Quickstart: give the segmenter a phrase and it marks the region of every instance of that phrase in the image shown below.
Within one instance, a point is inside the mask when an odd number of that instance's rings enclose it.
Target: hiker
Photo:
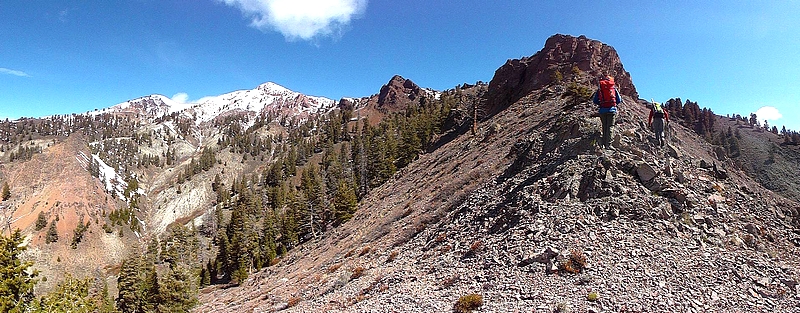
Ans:
[[[600,79],[598,89],[593,96],[593,103],[599,106],[599,114],[602,125],[602,144],[605,149],[612,149],[611,146],[612,128],[615,122],[615,117],[617,110],[617,105],[623,102],[618,90],[615,85],[613,76],[607,75]]]
[[[661,147],[665,146],[665,140],[663,135],[665,127],[665,123],[669,122],[668,112],[664,109],[660,103],[651,100],[652,104],[648,120],[648,126],[654,131],[656,139],[657,144]]]

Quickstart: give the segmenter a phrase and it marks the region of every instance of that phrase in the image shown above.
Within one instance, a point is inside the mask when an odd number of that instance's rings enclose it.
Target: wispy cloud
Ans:
[[[189,97],[187,93],[181,93],[183,92],[179,93],[178,93],[172,96],[171,99],[172,100],[178,103],[186,103],[189,101]]]
[[[169,99],[177,103],[184,104],[195,104],[202,103],[210,99],[215,98],[212,96],[202,97],[202,98],[194,100],[190,99],[189,95],[187,93],[183,92],[179,92],[174,95]]]
[[[755,113],[758,119],[761,120],[777,120],[782,118],[782,115],[777,108],[770,106],[766,106],[759,108]]]
[[[5,74],[7,74],[22,77],[31,77],[30,75],[22,71],[4,68],[0,68],[0,73]]]
[[[288,40],[311,40],[318,37],[339,36],[352,19],[363,13],[367,6],[368,0],[219,0],[230,6],[236,7],[242,11],[245,16],[251,19],[251,26],[265,32],[275,30],[281,33]]]

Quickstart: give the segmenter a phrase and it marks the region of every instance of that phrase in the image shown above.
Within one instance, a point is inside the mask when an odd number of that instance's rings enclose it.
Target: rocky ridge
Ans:
[[[490,108],[498,108],[494,115],[482,122],[480,134],[460,136],[423,156],[372,193],[361,204],[354,218],[322,239],[297,248],[276,265],[254,275],[239,287],[204,289],[197,312],[270,311],[303,312],[450,312],[460,296],[475,293],[483,296],[483,310],[497,312],[791,312],[800,306],[798,204],[768,191],[724,161],[715,160],[713,148],[690,130],[676,124],[668,136],[669,144],[664,150],[655,148],[645,122],[649,111],[637,98],[632,84],[624,92],[625,103],[621,105],[612,151],[596,149],[600,126],[591,103],[575,100],[559,82],[495,82],[506,77],[550,77],[546,69],[503,66],[489,85]],[[546,46],[594,46],[594,40],[555,35]],[[618,69],[618,81],[624,85],[622,64],[614,62],[590,69],[602,72]],[[569,51],[556,54],[537,53],[546,65]],[[602,48],[588,55],[588,60],[605,60]],[[574,60],[563,65],[570,68],[584,64]],[[490,100],[502,94],[508,100]],[[594,76],[581,70],[579,77]]]
[[[519,59],[511,59],[498,69],[490,82],[487,98],[486,115],[490,116],[496,113],[534,91],[550,85],[554,79],[559,79],[565,82],[573,82],[588,85],[593,85],[597,83],[597,78],[603,75],[613,75],[620,93],[634,99],[638,99],[638,94],[629,73],[624,70],[618,54],[614,48],[599,41],[589,39],[584,36],[575,37],[567,35],[557,34],[547,39],[544,48],[532,56]]]

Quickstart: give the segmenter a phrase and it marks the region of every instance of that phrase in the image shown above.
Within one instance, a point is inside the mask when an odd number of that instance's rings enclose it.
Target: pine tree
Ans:
[[[275,212],[268,208],[263,221],[263,228],[262,244],[264,251],[264,265],[269,266],[273,260],[277,257],[277,245],[276,240],[278,233],[276,225],[276,217],[274,213]]]
[[[344,181],[341,181],[337,189],[336,195],[334,199],[334,206],[335,224],[342,224],[351,218],[357,207],[358,202],[354,191],[349,184]]]
[[[9,199],[11,195],[10,190],[10,188],[7,181],[5,181],[2,186],[2,190],[1,195],[2,201],[5,201]]]
[[[57,229],[56,224],[56,220],[52,220],[50,224],[49,228],[46,235],[46,239],[45,240],[47,244],[55,242],[57,242],[59,238]]]
[[[28,261],[23,261],[20,256],[28,247],[23,245],[24,237],[19,230],[15,230],[9,237],[0,236],[0,274],[0,312],[23,312],[33,299],[33,288],[37,281],[38,271],[28,269],[34,264]]]
[[[35,225],[35,230],[38,231],[42,230],[43,228],[47,226],[47,217],[43,210],[38,214],[37,219]]]
[[[142,292],[142,285],[140,277],[140,273],[143,268],[141,259],[136,256],[132,256],[123,260],[119,276],[117,280],[119,293],[116,301],[118,309],[123,313],[136,313],[141,312],[141,308],[144,303]]]
[[[141,301],[141,312],[155,312],[159,304],[163,302],[160,287],[158,274],[154,265],[146,260],[144,260],[144,277],[140,279]]]
[[[324,203],[324,193],[322,183],[318,169],[313,163],[303,169],[303,173],[301,179],[301,188],[304,204],[298,208],[302,213],[302,227],[304,232],[315,238],[322,233],[325,223],[326,223]]]
[[[77,246],[82,240],[84,232],[88,229],[88,223],[84,224],[82,216],[81,218],[78,223],[78,224],[74,230],[72,242],[71,241],[71,246],[73,249],[77,249]]]
[[[57,285],[55,289],[40,299],[35,306],[34,312],[70,312],[83,313],[98,312],[100,308],[97,306],[97,302],[90,295],[90,279],[77,279],[68,274],[66,278]]]
[[[157,312],[171,313],[188,312],[198,303],[197,296],[197,284],[194,277],[190,274],[190,270],[179,266],[173,267],[171,266],[168,271],[161,281],[158,290],[160,300],[157,304]]]

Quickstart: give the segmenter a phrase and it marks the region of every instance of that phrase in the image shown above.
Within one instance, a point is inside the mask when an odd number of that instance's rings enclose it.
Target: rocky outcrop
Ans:
[[[409,79],[406,79],[396,74],[388,83],[381,88],[377,98],[377,109],[385,113],[388,112],[396,112],[404,110],[408,105],[410,103],[418,100],[424,91],[419,86]]]
[[[557,83],[570,81],[585,85],[593,86],[601,75],[613,75],[621,93],[633,99],[638,99],[638,94],[629,74],[624,68],[617,53],[614,48],[599,41],[590,39],[584,36],[577,37],[566,35],[556,34],[547,40],[543,49],[532,56],[509,60],[497,70],[489,85],[486,110],[487,115],[491,116],[535,90]]]

